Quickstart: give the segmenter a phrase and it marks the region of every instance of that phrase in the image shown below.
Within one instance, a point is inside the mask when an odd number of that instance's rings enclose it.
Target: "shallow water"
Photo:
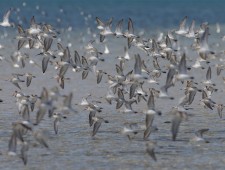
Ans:
[[[177,105],[179,98],[183,96],[185,84],[177,82],[175,86],[169,89],[169,94],[176,99],[171,101],[156,98],[156,108],[162,111],[162,116],[156,116],[154,122],[158,130],[150,135],[149,140],[156,141],[155,153],[158,161],[154,162],[146,153],[146,141],[143,141],[143,133],[138,134],[130,142],[127,137],[120,133],[125,123],[137,122],[144,125],[145,120],[145,116],[142,112],[147,106],[143,100],[137,105],[133,105],[133,109],[137,111],[137,114],[123,113],[115,109],[115,103],[109,105],[104,98],[108,89],[107,76],[104,76],[100,84],[96,85],[96,78],[93,73],[89,73],[87,79],[82,80],[81,73],[75,73],[70,70],[66,73],[66,77],[71,78],[65,84],[65,89],[60,89],[60,93],[66,95],[73,91],[73,107],[79,110],[79,114],[70,114],[67,119],[63,120],[60,123],[58,136],[54,134],[53,121],[46,116],[42,122],[34,129],[46,129],[51,133],[48,141],[49,149],[34,145],[34,140],[29,134],[27,137],[31,144],[28,154],[28,163],[25,167],[19,157],[11,157],[7,155],[8,143],[12,130],[11,123],[21,119],[18,113],[15,99],[12,95],[17,88],[7,80],[13,73],[20,73],[31,72],[37,77],[32,80],[31,86],[27,88],[25,84],[21,84],[23,93],[40,95],[43,87],[50,88],[58,85],[53,77],[57,74],[53,66],[49,65],[45,74],[42,73],[40,68],[31,66],[26,61],[26,67],[20,69],[11,67],[9,63],[4,60],[0,62],[0,88],[2,89],[0,97],[4,101],[0,105],[0,169],[122,169],[218,169],[224,169],[225,161],[224,155],[225,149],[224,118],[220,119],[215,108],[213,111],[205,109],[198,104],[202,94],[198,92],[192,105],[193,109],[188,112],[193,115],[189,117],[187,121],[181,123],[180,129],[176,141],[172,141],[170,132],[171,124],[165,122],[170,121],[172,117],[169,113],[172,107]],[[145,35],[147,38],[156,36],[159,31],[164,31],[171,27],[176,28],[181,18],[186,15],[181,8],[183,4],[177,1],[173,1],[179,7],[177,11],[173,11],[174,7],[171,3],[167,11],[158,16],[159,20],[145,23],[145,19],[157,18],[154,14],[150,14],[140,10],[140,16],[137,10],[142,8],[146,5],[159,7],[164,1],[157,2],[153,1],[140,1],[139,6],[135,6],[136,1],[131,1],[132,13],[125,6],[128,1],[124,1],[116,14],[109,10],[101,11],[101,6],[117,5],[111,1],[107,4],[103,4],[99,1],[98,9],[93,8],[88,4],[75,1],[67,1],[65,4],[61,0],[56,3],[49,1],[56,6],[52,11],[48,11],[47,17],[41,16],[39,12],[34,12],[35,17],[37,16],[38,22],[47,22],[56,26],[55,17],[60,14],[56,14],[57,10],[60,6],[64,8],[65,21],[57,27],[61,32],[59,36],[64,47],[70,43],[71,56],[76,49],[80,55],[84,55],[84,47],[89,41],[93,39],[92,33],[96,34],[98,39],[98,31],[95,27],[94,20],[95,16],[103,16],[107,19],[113,16],[117,19],[131,17],[134,21],[137,34],[143,27],[146,31]],[[82,97],[87,96],[90,92],[92,95],[91,100],[101,100],[100,106],[104,109],[98,115],[108,120],[108,124],[103,123],[95,137],[91,137],[92,130],[89,126],[88,119],[89,112],[84,110],[82,107],[75,105],[81,101]],[[110,54],[103,54],[104,62],[99,62],[97,67],[112,75],[116,75],[115,66],[119,61],[115,58],[124,54],[123,49],[127,42],[125,39],[119,39],[108,37],[106,43],[110,49]],[[221,34],[216,34],[214,25],[210,26],[210,44],[214,50],[219,51],[224,49],[224,44],[221,39],[225,31],[221,17],[216,17],[214,6],[209,11],[210,1],[202,11],[197,22],[201,22],[206,20],[213,23],[221,22]],[[1,28],[1,33],[8,33],[7,39],[2,37],[0,41],[6,48],[0,50],[0,55],[8,58],[17,49],[17,42],[14,38],[16,35],[16,30],[12,28],[7,29]],[[225,86],[222,79],[224,75],[223,70],[220,76],[216,76],[215,64],[220,63],[218,59],[211,61],[212,73],[212,81],[216,83],[217,92],[213,93],[212,98],[216,103],[224,103],[224,90]],[[140,53],[142,59],[146,60],[148,67],[152,68],[152,59],[139,49],[132,47],[129,51],[131,59],[125,66],[125,72],[132,70],[134,65],[134,54]],[[27,2],[27,6],[23,6],[20,2],[9,1],[9,4],[2,3],[1,7],[5,10],[12,6],[20,6],[22,10],[20,14],[23,16],[33,9],[37,5],[37,1]],[[209,143],[192,143],[190,140],[196,131],[203,128],[209,128],[209,132],[203,135]],[[198,82],[205,80],[205,76],[208,65],[204,63],[205,69],[191,69],[190,74],[195,76],[195,80]],[[36,55],[41,51],[37,50],[20,49],[22,52],[26,52],[39,64],[41,64],[42,57]],[[159,80],[160,85],[144,84],[144,88],[148,93],[148,88],[154,88],[158,89],[166,82],[166,74],[162,74]],[[195,52],[187,50],[187,57],[189,66],[193,64],[197,56]],[[92,18],[85,24],[80,15],[80,11],[85,11],[87,14],[92,13]],[[72,10],[66,3],[70,3],[76,5],[77,10],[75,19],[68,15]],[[187,7],[187,12],[193,19],[200,7],[193,8],[194,13]],[[95,47],[100,51],[104,51],[104,44],[99,44],[96,40]],[[166,13],[172,21],[167,23],[161,23],[160,19],[165,19]],[[190,42],[180,37],[179,41],[185,44],[189,47]],[[91,35],[86,35],[87,30],[82,28],[86,28],[90,26],[92,29]],[[159,65],[164,68],[163,65],[168,63],[159,58]],[[31,115],[32,119],[35,119],[36,108]],[[65,30],[70,26],[74,27],[72,31]],[[51,48],[56,50],[56,40]],[[159,27],[157,31],[149,30],[155,27]],[[25,25],[31,15],[22,23]],[[208,10],[210,15],[204,15]],[[18,145],[18,152],[19,154],[20,145]],[[215,45],[218,41],[220,46]],[[43,5],[39,5],[45,9]],[[221,8],[216,12],[220,12]],[[82,31],[85,35],[81,35]],[[124,11],[126,8],[128,12]]]

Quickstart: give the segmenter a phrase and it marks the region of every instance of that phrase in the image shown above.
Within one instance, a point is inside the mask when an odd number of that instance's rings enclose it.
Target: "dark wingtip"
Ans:
[[[159,111],[157,112],[160,117],[162,114],[162,113],[163,112]]]

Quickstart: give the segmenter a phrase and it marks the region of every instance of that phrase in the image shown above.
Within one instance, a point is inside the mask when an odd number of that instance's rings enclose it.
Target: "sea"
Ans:
[[[210,110],[200,105],[201,93],[197,92],[196,97],[189,114],[188,121],[182,121],[176,141],[172,141],[171,134],[171,120],[173,116],[169,113],[172,108],[177,105],[180,99],[184,94],[184,82],[178,82],[175,86],[170,88],[168,93],[176,99],[172,101],[156,98],[155,103],[157,109],[163,111],[161,116],[155,116],[154,123],[158,130],[151,134],[148,141],[143,141],[143,134],[139,133],[131,140],[121,132],[127,124],[136,123],[140,125],[145,124],[145,116],[142,112],[148,107],[143,99],[139,105],[133,105],[133,109],[137,111],[137,114],[121,113],[116,107],[114,102],[110,106],[104,98],[109,89],[108,77],[104,75],[101,83],[97,84],[95,74],[91,72],[84,81],[80,72],[75,73],[70,70],[66,73],[65,88],[61,89],[54,77],[57,73],[53,65],[49,65],[47,71],[43,74],[40,68],[43,56],[38,55],[40,50],[22,48],[20,51],[29,55],[38,65],[30,65],[27,60],[25,68],[14,68],[10,62],[10,58],[17,49],[17,41],[16,37],[18,33],[16,28],[0,28],[0,42],[4,47],[0,52],[0,97],[3,101],[0,105],[0,170],[22,169],[43,170],[90,170],[128,170],[132,169],[136,170],[149,169],[161,170],[180,169],[202,170],[211,169],[225,169],[225,119],[218,116],[216,109]],[[123,30],[127,30],[127,20],[132,19],[134,26],[134,32],[145,39],[157,38],[162,32],[165,36],[168,30],[177,30],[181,21],[186,15],[188,27],[194,19],[198,28],[203,23],[207,22],[210,28],[210,34],[209,39],[210,47],[221,55],[222,60],[214,60],[210,63],[203,63],[204,69],[191,69],[189,73],[195,76],[195,80],[199,82],[197,86],[201,88],[200,82],[205,81],[207,68],[212,66],[212,81],[216,83],[217,91],[212,94],[212,100],[223,105],[225,100],[224,93],[225,86],[222,78],[225,76],[223,70],[220,76],[216,76],[216,66],[224,62],[224,43],[221,39],[225,32],[225,18],[224,14],[225,8],[225,1],[221,0],[23,0],[0,0],[0,20],[4,13],[11,8],[10,22],[21,25],[25,29],[29,28],[31,19],[34,15],[36,23],[46,23],[52,25],[59,33],[53,43],[51,49],[57,51],[57,42],[61,43],[64,47],[68,46],[73,57],[75,49],[81,56],[85,56],[85,47],[90,41],[95,40],[93,44],[100,52],[104,51],[106,44],[109,49],[109,54],[103,54],[104,62],[99,61],[98,68],[112,75],[116,74],[115,64],[119,65],[118,56],[124,55],[124,49],[128,40],[110,37],[103,43],[99,43],[99,31],[97,27],[96,16],[105,22],[112,18],[113,22],[112,26],[113,30],[119,20],[124,19]],[[25,136],[25,140],[29,141],[28,161],[26,166],[20,157],[21,144],[18,143],[16,156],[7,155],[9,139],[12,134],[12,123],[21,120],[13,93],[18,89],[8,80],[13,73],[31,73],[35,75],[30,86],[26,87],[24,83],[20,83],[23,93],[29,95],[34,94],[40,96],[44,86],[48,90],[57,85],[63,97],[73,92],[72,106],[78,110],[79,114],[70,114],[60,122],[58,135],[54,134],[53,120],[45,116],[40,125],[34,126],[34,130],[44,129],[49,131],[48,150],[35,140],[30,132]],[[101,113],[96,113],[101,117],[109,121],[109,123],[103,123],[95,137],[91,137],[92,129],[89,125],[88,119],[89,111],[78,105],[83,97],[87,97],[91,93],[89,100],[103,108]],[[134,55],[138,53],[146,62],[148,67],[152,67],[152,59],[139,49],[132,47],[128,51],[132,59],[127,63],[124,70],[127,74],[134,66]],[[188,61],[187,66],[194,64],[198,54],[190,50],[192,41],[187,41],[181,36],[178,41],[187,45],[189,50],[185,49]],[[207,142],[190,142],[197,130],[204,129],[210,129],[204,135]],[[166,74],[162,74],[158,84],[144,84],[144,88],[149,95],[149,88],[159,89],[166,82]],[[158,161],[153,160],[146,151],[146,144],[150,141],[156,142],[154,152]],[[164,66],[163,60],[159,58],[159,63],[162,69],[168,69]],[[30,114],[34,121],[38,107]],[[216,33],[216,27],[219,23],[221,29],[220,33]]]

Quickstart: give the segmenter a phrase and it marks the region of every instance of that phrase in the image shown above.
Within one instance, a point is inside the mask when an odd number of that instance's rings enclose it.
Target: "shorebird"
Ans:
[[[115,36],[118,37],[124,36],[123,35],[122,29],[123,23],[123,19],[122,19],[120,20],[119,20],[116,26],[115,32]]]
[[[14,25],[14,23],[10,23],[9,21],[9,17],[11,13],[12,9],[11,8],[4,14],[3,19],[2,23],[1,21],[0,24],[1,26],[6,27],[13,27]]]
[[[128,30],[124,32],[124,37],[126,37],[128,42],[128,48],[132,47],[131,46],[131,44],[134,38],[139,37],[135,35],[134,32],[133,22],[131,18],[129,18],[128,21]]]
[[[27,32],[31,35],[37,35],[42,32],[41,27],[41,25],[37,24],[35,20],[35,18],[33,15],[32,18],[30,20],[30,27],[31,28],[27,29]]]
[[[117,102],[116,105],[116,109],[118,109],[122,107],[124,104],[124,109],[122,110],[120,110],[120,112],[125,113],[138,113],[132,109],[132,105],[133,103],[137,103],[136,99],[126,100],[125,99],[123,92],[119,87],[118,92],[118,99],[115,101]]]
[[[136,96],[138,97],[138,100],[139,102],[140,98],[142,98],[146,101],[145,97],[147,96],[146,92],[143,90],[143,86],[144,82],[134,82],[130,87],[129,98],[131,99]]]
[[[207,72],[206,73],[206,80],[202,82],[204,85],[211,85],[215,86],[215,84],[213,83],[211,79],[212,75],[211,71],[212,73],[211,68],[209,65]]]
[[[13,134],[11,135],[15,135],[17,138],[18,139],[22,142],[24,142],[24,138],[22,137],[26,134],[27,134],[28,131],[33,131],[33,124],[31,122],[27,121],[16,121],[18,122],[14,122],[12,123],[13,129]]]
[[[155,105],[154,96],[152,91],[150,91],[149,100],[148,98],[147,106],[147,110],[146,110],[142,113],[146,114],[145,122],[146,128],[146,130],[144,132],[144,139],[147,139],[153,130],[154,129],[153,126],[153,121],[156,114],[161,115],[161,111],[156,111],[155,109]]]
[[[18,68],[25,68],[25,64],[26,66],[25,62],[28,58],[29,60],[29,55],[26,53],[22,53],[19,51],[14,52],[11,56],[10,54],[10,57],[11,61],[10,61],[6,59],[6,61],[7,61],[11,64],[12,64],[13,67]]]
[[[109,88],[105,97],[106,101],[110,104],[112,104],[112,101],[115,101],[119,98],[112,92],[114,91],[110,88]]]
[[[12,76],[9,80],[11,83],[21,90],[21,87],[19,86],[19,82],[24,82],[24,80],[22,80],[18,77],[24,76],[21,74],[14,74],[16,73],[12,74]]]
[[[127,31],[124,32],[124,36],[128,38],[128,39],[131,38],[131,39],[137,37],[134,33],[134,27],[133,22],[131,18],[129,18],[128,21],[128,27]],[[128,46],[129,48],[129,45]]]
[[[38,110],[36,114],[36,120],[35,125],[38,125],[41,121],[45,115],[48,110],[49,116],[50,117],[51,117],[53,113],[53,112],[56,108],[53,106],[53,102],[52,99],[49,98],[48,92],[46,88],[43,88],[40,98],[40,104]]]
[[[149,156],[155,161],[157,161],[156,154],[155,156],[155,152],[154,149],[155,151],[156,142],[148,141],[146,144],[146,151]]]
[[[165,85],[161,87],[159,97],[160,98],[170,99],[173,100],[174,98],[169,96],[167,92],[168,88],[172,87],[173,85],[174,87],[174,79],[176,72],[177,71],[173,68],[170,68],[167,74],[166,84]]]
[[[179,80],[183,81],[182,80],[190,79],[194,79],[194,77],[187,74],[186,58],[185,52],[182,56],[178,66],[178,74],[176,75],[176,79]]]
[[[97,16],[96,18],[97,24],[98,24],[97,28],[101,30],[100,33],[100,42],[103,42],[105,38],[105,36],[111,35],[115,35],[116,34],[111,31],[112,22],[113,18],[110,18],[109,21],[108,21],[105,23],[101,21]]]
[[[17,137],[15,133],[13,133],[10,138],[8,146],[8,155],[16,156],[14,155],[16,155],[17,145]]]
[[[132,78],[134,81],[137,81],[141,79],[148,79],[148,77],[144,76],[143,77],[142,70],[142,62],[141,58],[139,54],[136,54],[135,57],[134,72]]]
[[[195,33],[194,27],[195,29],[195,20],[193,20],[190,27],[189,28],[188,32],[186,32],[188,33],[184,35],[188,38],[195,38],[196,34]]]
[[[41,129],[43,130],[34,131],[33,134],[34,137],[38,143],[39,143],[46,148],[49,148],[49,146],[47,142],[48,138],[49,134],[48,136],[48,131],[45,129]]]
[[[137,135],[139,133],[144,132],[146,130],[146,126],[143,124],[135,123],[137,122],[131,123],[125,122],[124,124],[125,126],[122,131],[123,134],[127,135],[128,139],[130,140],[134,138],[136,134]]]
[[[27,87],[29,87],[31,83],[32,79],[32,78],[36,78],[36,76],[35,76],[30,73],[26,73],[24,74],[27,78],[26,79],[26,83]]]
[[[44,50],[44,52],[47,52],[50,48],[52,44],[53,40],[51,37],[45,37],[44,40],[43,44]]]
[[[89,96],[90,98],[91,94],[90,93],[87,97],[83,97],[82,100],[78,105],[83,106],[85,107],[85,111],[86,110],[92,111],[101,112],[103,108],[98,106],[97,104],[94,104],[90,102],[87,100]]]
[[[213,108],[216,103],[211,99],[210,100],[210,95],[209,98],[207,94],[203,89],[202,94],[202,99],[200,100],[201,102],[204,106],[206,109],[206,107],[212,110],[213,110]]]
[[[180,124],[183,120],[187,120],[188,116],[186,112],[182,111],[178,111],[175,107],[171,112],[173,114],[172,123],[171,130],[172,136],[172,140],[175,141],[179,130]]]
[[[207,129],[201,129],[195,132],[195,136],[189,140],[191,141],[189,142],[201,142],[210,143],[203,138],[203,134],[209,131],[208,127]]]
[[[107,123],[109,123],[109,121],[104,119],[100,117],[93,116],[92,119],[94,122],[93,121],[94,125],[92,133],[92,137],[95,136],[99,129],[102,123],[102,122]]]
[[[36,128],[41,128],[40,122],[42,121],[46,113],[53,117],[55,134],[59,134],[59,123],[71,113],[77,113],[73,104],[73,97],[79,99],[79,93],[75,95],[75,91],[82,93],[94,89],[93,83],[98,86],[100,93],[95,92],[101,99],[105,97],[109,104],[115,103],[115,107],[107,106],[102,102],[103,108],[99,106],[97,102],[84,97],[78,105],[85,106],[84,110],[88,110],[88,126],[93,128],[91,136],[96,136],[101,125],[109,122],[98,113],[109,108],[110,112],[115,112],[122,107],[121,112],[132,113],[142,112],[145,116],[127,114],[125,115],[120,114],[112,116],[112,121],[124,121],[120,117],[126,118],[125,122],[129,125],[122,126],[122,134],[126,135],[131,141],[137,133],[143,135],[143,139],[138,139],[133,142],[138,144],[140,140],[147,140],[153,131],[157,129],[153,124],[157,115],[162,113],[155,108],[155,99],[159,97],[162,110],[168,109],[172,101],[161,101],[161,99],[175,99],[168,94],[170,89],[178,101],[178,105],[173,107],[171,119],[171,132],[172,140],[176,141],[181,123],[188,118],[188,109],[203,112],[196,105],[197,92],[202,92],[202,97],[201,101],[205,107],[216,111],[221,119],[222,117],[223,105],[220,98],[222,94],[217,95],[221,91],[214,88],[215,84],[212,81],[212,72],[216,66],[218,77],[214,78],[220,83],[220,73],[223,68],[224,58],[224,51],[211,51],[211,48],[216,50],[222,48],[222,42],[213,38],[211,42],[208,42],[210,25],[203,23],[198,30],[195,27],[195,20],[193,20],[189,28],[186,27],[187,16],[182,20],[179,28],[174,31],[168,31],[166,35],[160,31],[159,36],[152,38],[148,38],[145,34],[145,29],[135,36],[132,18],[128,18],[128,30],[123,30],[123,19],[119,20],[114,30],[112,18],[105,22],[96,17],[97,27],[100,31],[100,41],[104,41],[105,37],[112,35],[107,43],[99,44],[99,40],[95,40],[97,34],[93,32],[91,27],[88,22],[92,17],[83,13],[85,21],[88,27],[81,36],[81,42],[91,39],[83,49],[81,44],[77,44],[74,55],[70,52],[70,48],[72,40],[72,25],[67,29],[62,29],[65,33],[66,37],[62,33],[62,37],[57,39],[58,43],[54,43],[58,34],[56,30],[50,25],[46,23],[37,23],[34,17],[31,18],[29,29],[24,29],[22,25],[18,25],[17,51],[7,60],[7,47],[12,47],[5,45],[5,49],[0,48],[2,55],[0,55],[1,68],[7,68],[3,65],[5,60],[14,66],[13,70],[16,70],[17,74],[13,74],[11,81],[17,88],[20,88],[20,82],[26,81],[28,88],[21,86],[21,90],[15,94],[19,112],[22,116],[21,121],[13,123],[12,133],[9,137],[9,146],[8,151],[9,155],[16,155],[19,147],[21,148],[20,156],[24,164],[27,164],[29,144],[33,142],[29,135],[32,133],[33,137],[42,145],[48,149],[49,146],[42,131],[36,131]],[[45,74],[46,78],[54,71],[56,72],[55,77],[60,86],[64,90],[54,87],[49,90],[43,88],[40,97],[35,94],[26,95],[25,93],[38,91],[42,82],[38,82],[30,87],[32,78],[34,78],[34,72],[39,73],[34,68],[32,73],[27,70],[32,65],[27,65],[27,61],[32,64],[41,68],[36,62],[39,58],[32,55],[38,51],[40,55],[44,55],[42,62],[42,72],[46,72],[49,63],[53,65],[56,70],[49,70],[49,74]],[[157,161],[156,154],[154,150],[156,143],[145,141],[146,146],[145,151],[153,160]],[[72,89],[63,86],[69,75],[70,67],[75,73],[72,75],[70,83],[75,83],[75,87],[71,84]],[[206,141],[201,135],[209,129],[200,129],[192,140],[197,141]],[[76,76],[82,73],[82,79],[86,79],[89,73],[93,73],[97,77],[92,77],[84,82],[79,82]],[[36,119],[33,126],[33,122],[29,122],[29,114],[32,110],[36,112]],[[207,68],[206,79],[208,83],[201,83],[202,69]],[[192,126],[201,118],[199,114],[197,119],[193,119]],[[104,74],[108,76],[108,82],[104,82]],[[160,134],[156,138],[161,139],[164,133]],[[46,85],[52,85],[50,78]],[[151,86],[150,93],[147,93],[148,86]],[[48,119],[43,122],[43,126],[46,126]],[[4,69],[4,74],[8,73],[8,69]],[[194,68],[188,75],[190,67]],[[64,46],[66,38],[68,46]],[[137,104],[133,111],[133,103]],[[84,90],[79,88],[84,88],[84,83],[87,83]],[[141,109],[145,104],[147,109]],[[42,81],[40,76],[36,80]],[[219,100],[217,104],[213,99]],[[162,117],[160,122],[164,121],[164,117]],[[101,58],[105,55],[109,56],[105,58]],[[188,108],[191,104],[194,108]],[[208,116],[204,115],[204,121]],[[124,44],[123,40],[129,41]],[[145,84],[147,82],[156,84]],[[121,54],[117,53],[122,49]],[[105,61],[104,64],[98,61]],[[200,56],[192,55],[196,53]],[[165,80],[165,84],[160,83]],[[86,88],[91,85],[91,89]],[[135,124],[130,122],[135,120]],[[112,124],[109,128],[114,128]],[[20,70],[24,73],[19,74]],[[181,140],[180,144],[185,143]],[[129,48],[134,45],[133,49]],[[138,50],[142,50],[139,54]],[[111,64],[109,68],[107,64]],[[78,125],[81,121],[77,121]],[[186,87],[184,82],[187,82]],[[118,44],[113,42],[115,40]],[[7,98],[5,102],[7,105]],[[214,119],[211,120],[212,124]]]
[[[69,114],[70,113],[78,113],[78,111],[73,108],[72,107],[71,105],[72,101],[73,95],[72,91],[69,95],[64,97],[63,105],[57,108],[57,109],[65,115]]]
[[[179,29],[174,32],[179,35],[183,35],[187,34],[188,30],[187,32],[186,24],[187,16],[185,16],[180,23],[179,28]]]
[[[22,160],[25,166],[27,164],[28,158],[27,153],[29,149],[29,144],[27,142],[23,142],[22,145],[20,153],[21,152],[20,158],[22,159]]]
[[[159,48],[157,43],[154,38],[153,40],[152,38],[151,42],[152,44],[152,48],[150,50],[150,55],[154,58],[160,57],[161,56]]]
[[[102,21],[97,17],[96,16],[96,21],[98,25],[97,27],[99,30],[103,30],[104,29],[106,25],[111,25],[112,23],[113,18],[111,18],[106,22],[105,23]]]
[[[55,134],[59,134],[58,133],[59,124],[63,117],[64,119],[68,118],[59,112],[55,112],[53,113],[54,123],[54,128]]]
[[[223,104],[217,104],[213,105],[217,108],[217,111],[220,118],[222,118],[222,112],[224,107]]]
[[[30,104],[29,97],[31,96],[23,96],[17,101],[19,108],[19,115],[22,115],[22,118],[25,120],[29,121],[30,119],[30,109],[29,111]]]

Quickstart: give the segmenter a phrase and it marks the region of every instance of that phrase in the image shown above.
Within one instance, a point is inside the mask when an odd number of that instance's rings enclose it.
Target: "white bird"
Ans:
[[[187,16],[185,16],[180,23],[179,28],[179,29],[174,32],[179,35],[184,35],[188,33],[188,31],[185,26],[186,24]]]
[[[10,23],[9,21],[9,17],[12,10],[11,7],[4,15],[3,17],[3,21],[1,22],[0,23],[1,26],[6,27],[10,27],[14,26],[14,23]]]

